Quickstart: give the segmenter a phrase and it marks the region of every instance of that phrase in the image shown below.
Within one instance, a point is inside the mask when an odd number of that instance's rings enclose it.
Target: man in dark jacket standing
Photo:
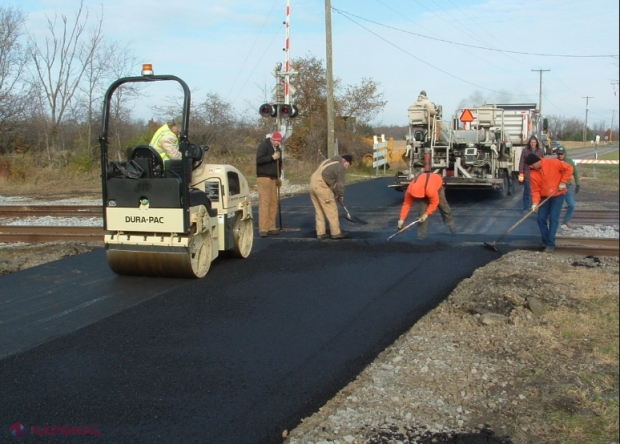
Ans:
[[[351,164],[353,159],[351,155],[346,154],[341,157],[337,155],[324,161],[320,165],[311,177],[309,191],[310,196],[315,209],[315,216],[317,236],[318,240],[327,239],[325,218],[328,221],[332,239],[344,239],[348,237],[348,233],[341,232],[339,222],[336,199],[343,203],[345,183],[345,173]]]
[[[278,132],[274,132],[271,136],[265,139],[258,147],[256,157],[258,198],[259,202],[259,237],[266,237],[269,235],[275,235],[280,234],[276,228],[276,218],[278,207],[278,201],[277,188],[279,185],[279,174],[281,170],[281,152],[280,145],[282,141],[282,135]]]

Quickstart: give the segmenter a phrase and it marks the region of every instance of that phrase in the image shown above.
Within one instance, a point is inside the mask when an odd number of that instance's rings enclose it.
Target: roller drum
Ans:
[[[212,240],[210,232],[192,235],[189,247],[171,247],[164,250],[153,248],[149,249],[141,246],[125,245],[108,245],[107,254],[107,260],[110,267],[114,272],[120,275],[132,275],[162,277],[191,278],[200,278],[206,275],[209,269],[212,258]]]

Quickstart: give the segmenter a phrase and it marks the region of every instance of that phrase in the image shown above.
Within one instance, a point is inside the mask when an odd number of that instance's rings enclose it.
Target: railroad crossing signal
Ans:
[[[288,104],[281,104],[283,105],[279,105],[279,113],[281,117],[292,118],[296,117],[298,114],[298,110],[297,106]]]
[[[263,117],[276,117],[277,115],[277,109],[274,105],[270,104],[264,104],[260,106],[259,110],[259,114]]]
[[[297,106],[289,104],[262,104],[259,109],[259,114],[263,117],[272,117],[291,118],[295,118],[298,114],[298,110]]]

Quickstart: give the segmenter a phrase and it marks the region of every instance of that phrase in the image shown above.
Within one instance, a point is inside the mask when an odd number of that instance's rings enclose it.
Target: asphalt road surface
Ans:
[[[319,408],[399,336],[478,268],[499,256],[482,245],[482,241],[492,241],[522,216],[520,194],[500,201],[484,196],[452,193],[448,195],[460,233],[452,237],[438,214],[431,217],[427,241],[417,243],[415,227],[387,243],[386,238],[394,233],[403,194],[387,188],[392,179],[379,179],[348,186],[344,203],[352,214],[369,223],[354,225],[342,218],[342,228],[350,230],[352,240],[315,240],[313,208],[307,195],[282,199],[282,224],[285,231],[276,237],[256,238],[252,253],[248,259],[217,259],[205,279],[193,280],[117,276],[108,269],[103,249],[0,277],[0,443],[13,440],[9,427],[18,422],[26,428],[21,442],[41,442],[42,437],[31,435],[32,426],[96,426],[99,441],[119,443],[280,443],[282,433]],[[501,248],[504,252],[517,246],[534,248],[540,240],[535,221],[526,220]],[[46,442],[82,442],[84,437],[48,436]]]

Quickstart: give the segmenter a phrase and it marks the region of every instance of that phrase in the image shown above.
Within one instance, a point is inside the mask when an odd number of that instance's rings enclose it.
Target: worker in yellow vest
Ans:
[[[180,131],[177,126],[177,123],[173,121],[165,124],[156,131],[149,145],[159,153],[163,160],[178,160],[182,158],[182,154],[179,150],[179,142],[178,138]]]

